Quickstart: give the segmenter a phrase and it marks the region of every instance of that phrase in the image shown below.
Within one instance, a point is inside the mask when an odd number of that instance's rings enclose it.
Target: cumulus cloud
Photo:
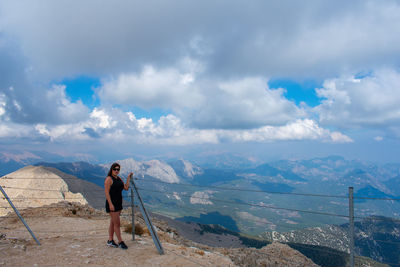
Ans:
[[[138,119],[130,112],[123,112],[117,109],[96,109],[91,112],[90,116],[87,120],[71,124],[56,125],[38,124],[31,127],[25,126],[25,136],[21,130],[18,134],[22,137],[27,137],[39,139],[48,139],[54,142],[69,142],[80,141],[102,143],[119,143],[165,145],[176,145],[180,146],[196,144],[218,144],[224,142],[228,142],[239,143],[253,141],[260,142],[269,142],[279,140],[319,140],[325,142],[344,143],[353,141],[344,134],[337,132],[332,132],[326,129],[319,127],[315,121],[304,119],[282,126],[265,126],[260,128],[244,130],[204,129],[200,130],[186,127],[179,118],[173,115],[162,116],[158,122],[153,122],[152,119],[142,118]],[[6,122],[0,129],[0,135],[3,137],[9,137],[14,133]]]
[[[308,119],[298,120],[283,126],[274,127],[272,126],[265,126],[257,129],[245,131],[231,131],[226,135],[231,136],[232,140],[245,142],[252,141],[256,141],[261,142],[277,140],[320,140],[330,142],[339,143],[343,143],[354,142],[351,138],[339,132],[332,132],[329,130],[321,128],[315,121]]]
[[[203,102],[202,95],[197,92],[197,88],[191,85],[194,79],[193,74],[189,71],[172,68],[158,70],[148,64],[140,73],[119,74],[115,79],[104,80],[99,93],[104,103],[108,102],[128,105],[132,105],[147,109],[156,108],[161,108],[170,109],[175,107],[182,108],[187,108],[194,107]]]
[[[323,88],[317,89],[317,94],[322,100],[320,105],[314,109],[319,115],[320,122],[324,125],[334,125],[344,128],[379,127],[387,128],[400,125],[400,92],[399,88],[400,80],[400,73],[393,70],[384,69],[377,71],[365,77],[359,78],[353,76],[349,77],[342,77],[328,80],[324,82]]]
[[[128,104],[146,108],[162,107],[172,111],[181,118],[191,127],[209,129],[253,128],[268,124],[277,125],[284,124],[293,119],[306,114],[292,102],[287,100],[284,96],[284,89],[268,89],[267,80],[259,77],[252,77],[222,81],[218,79],[203,78],[201,71],[171,68],[163,70],[157,70],[151,66],[147,66],[139,73],[123,74],[116,78],[105,81],[100,89],[100,95],[104,102],[111,101],[118,104]]]
[[[282,125],[296,118],[303,116],[304,112],[293,103],[285,98],[283,89],[268,89],[267,80],[259,77],[249,77],[241,79],[235,79],[227,81],[211,81],[206,83],[203,88],[204,97],[206,100],[201,107],[190,112],[181,111],[177,112],[192,126],[200,128],[229,129],[242,129],[257,128],[266,125]]]

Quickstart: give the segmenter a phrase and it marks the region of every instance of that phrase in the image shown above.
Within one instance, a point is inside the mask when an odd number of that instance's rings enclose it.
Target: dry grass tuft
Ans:
[[[124,227],[124,232],[128,233],[132,233],[132,224],[126,224]]]
[[[144,234],[144,233],[148,233],[149,235],[149,233],[147,229],[143,229],[143,227],[139,224],[135,224],[135,235],[139,235],[140,236]],[[131,234],[132,232],[132,225],[131,223],[124,225],[124,232],[129,233]]]
[[[135,224],[135,234],[140,236],[143,235],[143,234],[145,231],[141,225],[139,224]]]
[[[144,234],[150,236],[151,235],[149,230],[148,230],[146,227],[143,231]]]

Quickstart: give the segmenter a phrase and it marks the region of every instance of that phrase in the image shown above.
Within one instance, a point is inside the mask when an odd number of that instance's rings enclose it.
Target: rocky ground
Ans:
[[[24,218],[42,245],[37,245],[23,225],[15,215],[10,215],[0,218],[0,265],[5,266],[109,266],[113,265],[124,266],[317,266],[310,260],[297,251],[285,245],[277,243],[272,244],[259,250],[242,248],[238,249],[214,248],[195,243],[180,236],[177,231],[169,226],[167,222],[157,219],[153,219],[153,223],[156,228],[165,253],[163,256],[159,254],[141,218],[136,216],[138,228],[144,228],[144,233],[136,236],[133,242],[131,233],[123,232],[123,238],[130,249],[126,250],[107,247],[105,243],[108,237],[107,231],[109,220],[105,213],[86,206],[64,202],[43,207],[29,209],[22,211]],[[129,222],[124,220],[122,228],[129,229]]]

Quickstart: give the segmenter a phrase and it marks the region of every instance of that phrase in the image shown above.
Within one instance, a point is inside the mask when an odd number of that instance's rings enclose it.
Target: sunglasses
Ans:
[[[120,168],[113,168],[114,171],[120,171]]]

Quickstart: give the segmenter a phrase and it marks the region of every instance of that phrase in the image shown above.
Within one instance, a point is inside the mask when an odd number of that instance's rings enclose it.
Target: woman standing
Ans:
[[[115,247],[119,247],[123,249],[127,249],[128,248],[122,239],[121,235],[120,226],[120,214],[123,208],[122,205],[122,189],[128,190],[131,177],[132,177],[133,173],[131,172],[128,176],[127,180],[125,184],[122,180],[118,175],[121,167],[118,163],[112,163],[111,167],[105,180],[106,209],[106,212],[110,214],[109,237],[107,243],[108,246]],[[118,246],[113,239],[114,233],[116,234],[118,241]]]

